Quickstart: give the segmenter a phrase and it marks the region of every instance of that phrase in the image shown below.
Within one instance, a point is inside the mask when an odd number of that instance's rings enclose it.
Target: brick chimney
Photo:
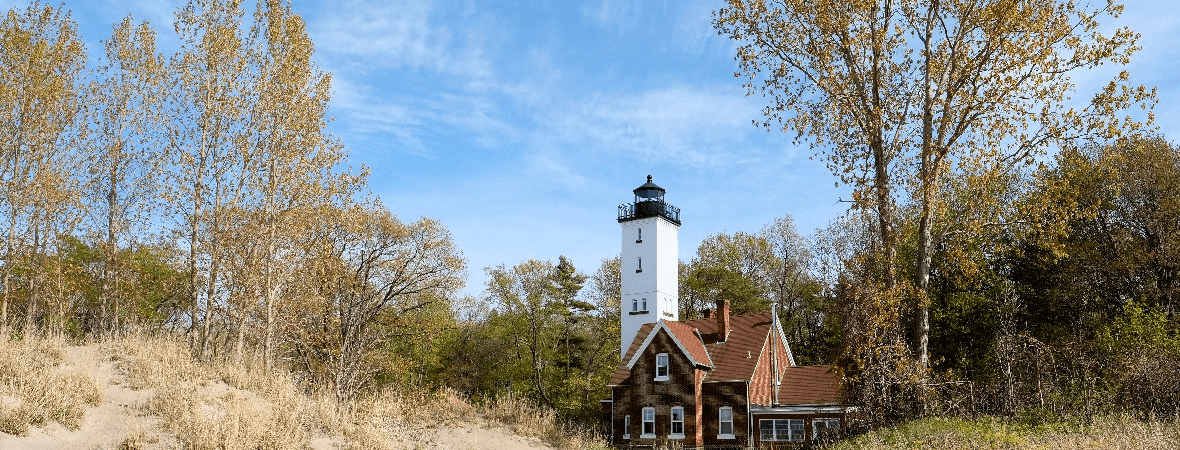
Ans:
[[[718,341],[722,342],[726,341],[730,330],[730,308],[729,301],[723,299],[717,301],[717,307]]]
[[[714,317],[714,311],[716,311],[712,308],[706,308],[702,310],[703,319],[713,319]]]

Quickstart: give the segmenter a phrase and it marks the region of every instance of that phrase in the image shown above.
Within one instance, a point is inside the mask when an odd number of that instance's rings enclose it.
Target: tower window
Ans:
[[[632,302],[632,311],[638,311],[638,299],[634,299],[633,297]]]
[[[642,298],[642,309],[643,311],[647,311],[647,303],[646,298]]]
[[[641,243],[642,241],[642,229],[640,228],[638,229],[637,230],[637,238],[636,243]]]
[[[638,257],[638,259],[636,273],[642,272],[642,257]]]

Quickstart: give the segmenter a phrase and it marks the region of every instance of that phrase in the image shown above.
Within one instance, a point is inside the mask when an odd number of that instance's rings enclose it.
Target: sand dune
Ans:
[[[100,402],[86,410],[76,430],[57,423],[30,427],[25,435],[19,436],[0,432],[0,450],[17,449],[155,449],[192,448],[252,448],[249,433],[222,433],[222,442],[194,442],[195,438],[178,436],[168,425],[167,419],[153,412],[161,408],[150,405],[157,393],[155,388],[138,386],[130,381],[119,356],[110,354],[117,346],[98,344],[62,348],[62,363],[55,369],[62,372],[82,373],[94,380],[102,394]],[[539,449],[552,448],[539,439],[515,435],[505,427],[465,425],[452,420],[442,420],[438,423],[404,422],[385,420],[369,432],[378,436],[358,442],[354,433],[338,433],[323,426],[309,426],[305,438],[278,444],[281,448],[340,449],[369,447],[448,449]],[[193,384],[192,392],[195,417],[206,419],[215,424],[226,422],[232,427],[244,427],[218,418],[226,415],[281,407],[263,395],[234,387],[224,381],[206,381]],[[0,414],[18,407],[24,400],[0,388]],[[176,380],[176,384],[185,384],[186,380]],[[0,345],[15,345],[9,341]]]

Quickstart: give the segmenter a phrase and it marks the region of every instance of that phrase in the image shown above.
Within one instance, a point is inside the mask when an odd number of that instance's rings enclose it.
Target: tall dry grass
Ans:
[[[255,364],[234,364],[224,360],[200,364],[190,354],[188,344],[173,336],[135,336],[94,344],[83,353],[60,339],[0,340],[0,431],[17,435],[26,434],[30,426],[42,426],[53,421],[77,429],[88,408],[102,401],[100,382],[95,380],[95,366],[109,362],[115,367],[111,380],[131,390],[143,392],[147,399],[136,406],[141,414],[158,416],[167,433],[187,449],[285,449],[310,447],[314,441],[325,441],[339,448],[368,449],[422,448],[433,445],[447,429],[502,428],[518,436],[534,437],[554,447],[565,449],[606,448],[603,438],[591,432],[565,424],[553,411],[535,407],[525,401],[506,399],[475,406],[452,391],[385,391],[362,396],[346,406],[328,392],[310,394],[299,388],[287,372],[265,370]],[[124,438],[124,448],[140,448],[150,433],[140,429]],[[94,361],[67,361],[67,355],[91,354]]]
[[[538,438],[555,447],[564,449],[605,448],[604,440],[590,432],[565,425],[554,413],[519,401],[497,401],[485,406],[473,406],[451,391],[386,391],[363,396],[344,406],[327,391],[309,394],[299,389],[287,372],[268,372],[253,364],[233,364],[225,361],[202,364],[191,358],[186,344],[172,337],[139,336],[105,343],[103,353],[111,355],[132,388],[153,391],[145,412],[160,416],[168,428],[188,449],[305,448],[312,439],[328,439],[345,448],[370,449],[420,448],[428,445],[434,431],[444,427],[503,427],[518,435]]]
[[[218,449],[261,448],[270,449],[303,448],[310,439],[310,425],[318,420],[304,397],[290,382],[284,383],[279,374],[240,368],[226,364],[199,365],[189,354],[187,345],[174,339],[142,336],[103,343],[103,353],[110,355],[126,378],[127,385],[133,389],[153,391],[145,406],[145,412],[161,417],[166,427],[190,449]]]
[[[57,339],[37,339],[16,341],[6,336],[0,336],[0,432],[16,435],[26,435],[30,426],[43,426],[54,421],[72,429],[77,429],[86,410],[102,401],[102,394],[92,374],[82,368],[71,366],[62,367],[64,341]]]

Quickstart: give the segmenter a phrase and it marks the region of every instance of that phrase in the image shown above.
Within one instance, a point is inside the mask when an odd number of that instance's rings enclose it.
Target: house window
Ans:
[[[625,415],[623,423],[623,434],[622,439],[630,439],[630,415]]]
[[[643,311],[647,311],[647,303],[646,298],[642,298],[642,309]]]
[[[733,412],[731,407],[721,407],[719,411],[719,430],[718,439],[734,439],[735,437],[733,431]]]
[[[638,311],[638,299],[634,299],[633,297],[632,304],[632,311]]]
[[[642,258],[640,257],[638,257],[638,261],[637,266],[636,273],[638,273],[642,272]]]
[[[655,381],[666,381],[669,379],[668,372],[668,353],[660,353],[656,355]]]
[[[653,407],[646,407],[642,409],[642,431],[641,438],[650,439],[655,439],[655,412]]]
[[[760,419],[760,441],[790,441],[799,442],[804,440],[804,419]]]
[[[822,435],[827,435],[837,433],[840,427],[840,419],[836,418],[825,418],[823,419],[817,419],[813,420],[812,428],[813,432],[813,439],[814,439]]]
[[[637,236],[636,243],[641,243],[642,241],[642,230],[641,228],[636,230],[638,231]]]
[[[670,433],[669,438],[674,439],[684,439],[684,408],[679,406],[671,408]]]

